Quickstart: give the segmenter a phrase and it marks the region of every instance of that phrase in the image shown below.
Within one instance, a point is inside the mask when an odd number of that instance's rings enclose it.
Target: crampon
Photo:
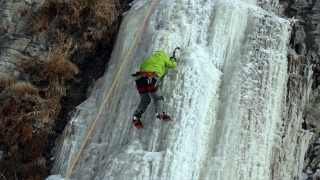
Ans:
[[[143,127],[143,126],[140,120],[139,119],[135,119],[134,118],[133,123],[137,129],[142,129]]]
[[[157,113],[157,118],[160,120],[164,120],[162,121],[169,122],[171,120],[170,116],[169,116],[164,113]]]

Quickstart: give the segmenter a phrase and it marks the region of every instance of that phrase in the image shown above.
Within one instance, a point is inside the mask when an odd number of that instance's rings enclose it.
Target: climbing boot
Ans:
[[[138,120],[140,119],[136,120],[134,118],[133,123],[137,129],[142,129],[143,127],[143,126],[140,120]]]
[[[157,118],[160,120],[165,120],[163,121],[167,122],[171,120],[170,116],[166,115],[165,112],[159,112],[161,113],[156,113]]]
[[[142,112],[138,110],[136,110],[134,114],[133,121],[133,123],[137,129],[142,129],[143,127],[143,126],[140,120]]]

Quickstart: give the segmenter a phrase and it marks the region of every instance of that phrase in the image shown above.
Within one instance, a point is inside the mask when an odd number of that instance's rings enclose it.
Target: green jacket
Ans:
[[[170,59],[168,54],[166,52],[162,51],[158,51],[149,57],[141,64],[140,68],[140,72],[155,72],[159,78],[162,77],[165,72],[165,68],[175,68],[177,67],[177,63],[174,59]]]

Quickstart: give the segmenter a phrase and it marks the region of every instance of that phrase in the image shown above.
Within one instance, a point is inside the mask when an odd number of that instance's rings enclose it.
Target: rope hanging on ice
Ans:
[[[152,4],[151,4],[142,24],[129,50],[124,61],[121,66],[115,79],[105,99],[103,104],[100,109],[86,137],[84,142],[81,147],[76,157],[76,158],[67,174],[66,179],[67,180],[69,179],[75,167],[75,166],[79,159],[84,149],[84,148],[88,141],[102,113],[105,108],[108,101],[116,85],[129,58],[137,42],[137,41],[141,34],[147,21],[156,2],[156,0],[153,0]],[[175,17],[178,6],[180,2],[180,0],[178,0],[177,4],[176,5],[175,10],[170,23],[170,26],[163,49],[165,50],[168,43],[169,36],[172,28],[173,21]],[[177,48],[173,51],[175,52]]]
[[[171,20],[169,30],[166,38],[166,42],[165,40],[163,51],[165,51],[168,43],[170,33],[171,33],[173,22],[178,8],[180,1],[181,0],[178,0],[176,4],[176,6],[173,14]]]
[[[82,153],[84,148],[96,125],[111,95],[116,85],[129,58],[132,52],[134,47],[136,44],[138,39],[141,34],[142,30],[143,30],[147,20],[149,17],[154,6],[156,2],[156,0],[153,0],[152,4],[151,4],[149,9],[140,28],[138,33],[135,38],[134,41],[131,46],[122,65],[121,66],[115,79],[105,99],[103,104],[98,113],[95,120],[92,125],[87,136],[86,136],[85,140],[80,149],[77,155],[75,160],[72,165],[67,175],[66,180],[68,180],[70,177],[74,169],[77,162],[78,162],[79,158]]]

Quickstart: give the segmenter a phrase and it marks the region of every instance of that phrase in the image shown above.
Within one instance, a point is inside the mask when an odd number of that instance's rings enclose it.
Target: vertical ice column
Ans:
[[[245,35],[240,48],[231,47],[224,66],[222,79],[220,108],[217,125],[214,129],[217,135],[214,139],[213,144],[214,150],[210,161],[208,161],[207,168],[204,173],[206,177],[214,177],[218,179],[292,179],[299,174],[303,160],[304,153],[306,149],[305,145],[310,137],[310,133],[305,132],[302,128],[301,106],[303,106],[303,102],[289,110],[293,112],[288,112],[287,106],[297,101],[298,96],[289,100],[293,102],[287,102],[287,91],[288,75],[287,70],[288,64],[287,60],[288,48],[288,43],[291,31],[290,22],[276,16],[276,15],[256,7],[251,7],[248,13],[247,25],[244,33]],[[293,90],[298,93],[301,92]]]
[[[168,45],[168,51],[177,46],[181,46],[182,51],[178,59],[179,67],[166,73],[163,79],[162,89],[166,103],[166,109],[173,119],[169,124],[155,119],[152,103],[144,114],[142,120],[145,127],[142,131],[136,130],[131,122],[132,114],[139,102],[139,96],[135,89],[134,81],[129,74],[138,71],[140,63],[156,50],[161,50],[170,25],[170,17],[175,6],[164,1],[158,1],[122,75],[109,102],[76,165],[71,177],[75,179],[245,179],[270,179],[280,177],[292,177],[293,172],[288,170],[292,167],[296,169],[301,160],[303,150],[298,144],[290,143],[292,139],[306,140],[307,136],[295,124],[300,124],[301,116],[295,118],[283,128],[287,79],[287,45],[290,34],[290,26],[289,22],[263,10],[255,5],[255,1],[219,0],[199,0],[195,1],[181,0]],[[78,107],[78,112],[67,127],[57,147],[57,154],[53,170],[53,174],[60,174],[65,177],[72,165],[87,134],[101,107],[106,96],[152,1],[137,0],[123,21],[115,47],[106,74],[97,81],[89,98]],[[283,160],[286,155],[293,157],[277,163],[280,156]],[[288,151],[288,147],[298,149],[296,153]],[[287,136],[293,139],[281,137],[287,132]],[[295,128],[287,130],[292,124]],[[281,144],[284,139],[287,145]]]

